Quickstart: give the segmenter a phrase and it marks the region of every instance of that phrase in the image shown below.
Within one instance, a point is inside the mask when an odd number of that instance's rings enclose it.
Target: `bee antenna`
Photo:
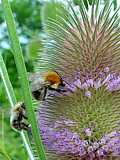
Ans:
[[[54,70],[52,71],[56,73],[60,76],[61,75],[57,72],[59,71]]]

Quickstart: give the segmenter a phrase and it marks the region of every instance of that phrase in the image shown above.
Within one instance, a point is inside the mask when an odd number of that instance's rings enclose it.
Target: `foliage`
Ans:
[[[43,46],[41,41],[42,39],[46,39],[46,35],[43,30],[47,20],[50,18],[55,19],[56,17],[56,13],[59,12],[55,10],[58,5],[59,7],[59,11],[63,12],[64,15],[63,4],[59,3],[61,2],[56,3],[52,0],[48,2],[44,2],[44,9],[42,10],[43,6],[43,2],[38,0],[13,0],[11,1],[10,1],[13,13],[16,21],[17,31],[21,45],[23,50],[23,54],[25,62],[27,69],[28,72],[34,70],[33,63],[35,60],[38,54],[38,50],[40,50]],[[1,140],[2,132],[2,119],[0,119],[0,128],[1,126],[0,135],[0,159],[3,159],[3,155],[1,154],[1,150],[3,150],[5,145],[5,149],[7,153],[12,160],[16,160],[21,159],[21,154],[23,160],[27,160],[27,155],[23,147],[22,141],[21,140],[18,134],[13,131],[12,130],[9,125],[9,105],[3,85],[0,78],[0,113],[5,112],[3,122],[4,120],[4,124],[5,142],[2,138]],[[21,100],[21,96],[22,94],[20,90],[20,86],[13,56],[11,53],[11,48],[10,50],[6,27],[4,22],[2,6],[0,4],[0,54],[2,54],[8,71],[11,82],[14,88],[15,94],[17,98],[17,100]],[[75,5],[79,5],[80,1],[81,0],[73,0],[73,1]],[[117,4],[117,0],[113,0],[114,8],[116,8]],[[87,0],[84,1],[85,5],[88,10]],[[92,4],[93,0],[89,0],[89,3]],[[41,11],[43,11],[42,16],[41,15]]]
[[[40,23],[40,13],[41,3],[40,5],[38,1],[36,1],[36,4],[34,0],[34,5],[29,6],[31,7],[26,6],[26,9],[24,9],[25,4],[27,5],[31,5],[25,1],[22,4],[21,3],[20,1],[12,1],[11,4],[15,15],[17,15],[16,17],[17,23],[18,21],[17,28],[18,32],[20,29],[19,35],[20,39],[22,37],[24,37],[22,41],[21,40],[22,47],[24,51],[28,49],[25,48],[29,48],[29,40],[33,38],[32,37],[33,35],[35,40],[37,34],[37,39],[39,39],[38,31],[39,33],[40,31],[41,26]],[[13,132],[10,128],[9,125],[9,109],[6,107],[5,111],[7,116],[7,117],[5,115],[5,121],[7,118],[7,123],[5,122],[4,121],[4,125],[8,124],[7,125],[4,132],[6,133],[6,130],[10,130],[10,134],[7,135],[5,140],[4,142],[4,138],[1,142],[1,148],[3,147],[2,143],[5,143],[5,148],[7,144],[9,146],[11,147],[7,147],[6,152],[7,153],[9,153],[10,150],[13,150],[9,156],[13,159],[21,159],[21,154],[23,158],[23,159],[27,159],[27,155],[26,154],[24,149],[23,151],[23,146],[19,137],[18,136],[18,134]],[[10,79],[12,83],[15,88],[16,94],[18,99],[21,99],[21,95],[19,91],[20,86],[18,80],[14,59],[10,49],[9,50],[9,46],[3,45],[0,50],[1,50],[2,54],[3,54],[4,60],[8,69],[9,75],[10,75]],[[4,106],[9,106],[8,101],[4,92],[2,92],[3,88],[3,84],[1,82],[1,93],[3,94],[0,94],[1,107],[3,107]],[[28,70],[28,72],[31,67],[31,64],[28,63],[31,61],[30,54],[25,54],[24,53],[24,58],[26,61],[26,65]],[[1,41],[7,43],[8,39],[6,33],[5,31]],[[28,9],[32,14],[23,14],[23,10],[25,12],[27,12]],[[20,17],[24,18],[25,21],[22,23],[21,24]],[[19,13],[18,11],[18,8],[15,7],[18,6],[22,9]],[[1,17],[1,25],[3,24],[3,20]],[[30,24],[35,24],[37,25],[32,25],[30,28]],[[18,146],[18,153],[16,147],[16,146]],[[34,42],[33,46],[37,45]],[[6,30],[4,27],[3,30]],[[2,108],[1,108],[1,112],[2,112]],[[5,152],[1,152],[1,154],[3,153]],[[17,135],[18,138],[16,138]],[[21,5],[21,7],[20,6],[20,3]],[[35,12],[32,11],[34,10]],[[39,43],[40,39],[38,42]],[[37,47],[38,49],[38,44]],[[13,142],[14,139],[14,144]],[[34,20],[33,18],[34,16]],[[33,29],[34,27],[34,31]],[[28,43],[28,47],[27,45]],[[10,137],[10,141],[9,139]]]
[[[21,88],[23,92],[23,101],[25,104],[28,118],[30,125],[31,123],[32,134],[36,149],[37,156],[42,160],[45,160],[45,155],[43,146],[41,141],[39,132],[37,126],[36,117],[35,119],[34,109],[32,103],[32,99],[29,87],[29,81],[28,83],[27,73],[23,57],[22,52],[22,50],[19,41],[16,31],[16,28],[13,15],[11,9],[10,5],[8,1],[9,0],[2,0],[2,4],[4,12],[6,24],[7,24],[7,28],[9,35],[10,42],[11,44],[12,52],[14,57],[17,70],[21,87]],[[4,71],[2,60],[1,61],[1,76],[3,80],[5,87],[6,88],[9,99],[11,106],[15,105],[15,103],[11,102],[12,96],[11,92],[7,88],[8,83],[7,77]],[[29,149],[27,146],[27,150],[29,154]],[[3,74],[2,72],[3,69]],[[21,133],[22,135],[22,132]]]

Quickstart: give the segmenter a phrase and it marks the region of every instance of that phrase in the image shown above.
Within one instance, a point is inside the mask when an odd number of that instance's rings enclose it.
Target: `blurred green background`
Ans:
[[[37,0],[10,0],[12,9],[16,22],[17,31],[22,48],[27,69],[28,72],[32,72],[34,69],[34,63],[36,58],[39,53],[40,55],[40,51],[43,46],[41,41],[47,38],[47,28],[45,24],[49,18],[53,18],[53,19],[57,18],[56,15],[58,11],[58,10],[63,11],[63,7],[70,7],[65,3],[68,1],[64,0],[59,1],[51,0],[47,1]],[[11,128],[9,122],[10,105],[8,101],[2,81],[0,80],[0,160],[27,160],[28,158],[26,153],[21,139],[19,133],[14,132]],[[0,3],[0,54],[2,54],[7,68],[12,85],[13,85],[17,100],[21,100],[22,95],[21,92],[16,69],[13,56],[11,53],[7,30],[6,29],[6,25],[4,21],[4,19],[2,7]],[[73,0],[72,3],[73,3],[75,7],[79,6],[80,0]],[[89,1],[90,5],[92,4],[92,0],[84,0],[85,5],[88,10],[88,6],[87,1]],[[113,4],[114,10],[117,6],[117,0],[113,0]],[[101,4],[104,3],[104,0],[100,0]]]

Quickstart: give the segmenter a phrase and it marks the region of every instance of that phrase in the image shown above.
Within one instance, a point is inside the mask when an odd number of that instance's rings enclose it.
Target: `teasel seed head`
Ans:
[[[120,30],[119,23],[120,19],[118,13],[119,9],[117,9],[111,13],[112,5],[107,2],[101,7],[98,0],[91,6],[91,15],[86,9],[82,1],[80,2],[79,9],[79,13],[76,13],[70,3],[70,10],[68,11],[64,8],[64,16],[59,13],[57,20],[50,19],[48,23],[49,27],[48,38],[45,43],[45,47],[42,54],[38,59],[38,63],[36,65],[36,71],[43,72],[50,70],[57,71],[61,76],[64,82],[67,91],[63,93],[60,93],[49,91],[46,100],[40,103],[38,114],[38,122],[42,139],[46,149],[48,159],[55,160],[77,160],[81,159],[85,160],[108,159],[111,157],[115,157],[120,155],[120,81]]]

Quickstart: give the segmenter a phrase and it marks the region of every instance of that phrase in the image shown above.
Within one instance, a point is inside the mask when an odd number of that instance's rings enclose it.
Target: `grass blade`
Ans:
[[[13,51],[13,56],[14,54],[15,61],[17,68],[20,79],[21,86],[22,88],[24,101],[26,106],[26,108],[28,115],[28,119],[30,123],[31,124],[33,137],[35,144],[39,159],[41,160],[45,160],[45,154],[43,146],[41,140],[37,125],[35,116],[34,111],[32,105],[32,100],[30,91],[29,86],[27,75],[26,69],[24,61],[22,54],[21,46],[20,45],[17,35],[16,31],[15,24],[11,9],[10,5],[8,1],[9,0],[2,0],[3,10],[5,15],[5,19],[6,21],[9,34],[11,44]]]
[[[6,68],[6,67],[3,60],[1,53],[0,55],[0,75],[3,81],[7,95],[10,103],[11,107],[15,107],[13,106],[17,103],[15,95],[10,81],[9,78]],[[34,160],[34,158],[29,145],[29,142],[27,142],[26,136],[23,131],[21,132],[20,133],[22,138],[26,149],[28,153],[30,160]]]

